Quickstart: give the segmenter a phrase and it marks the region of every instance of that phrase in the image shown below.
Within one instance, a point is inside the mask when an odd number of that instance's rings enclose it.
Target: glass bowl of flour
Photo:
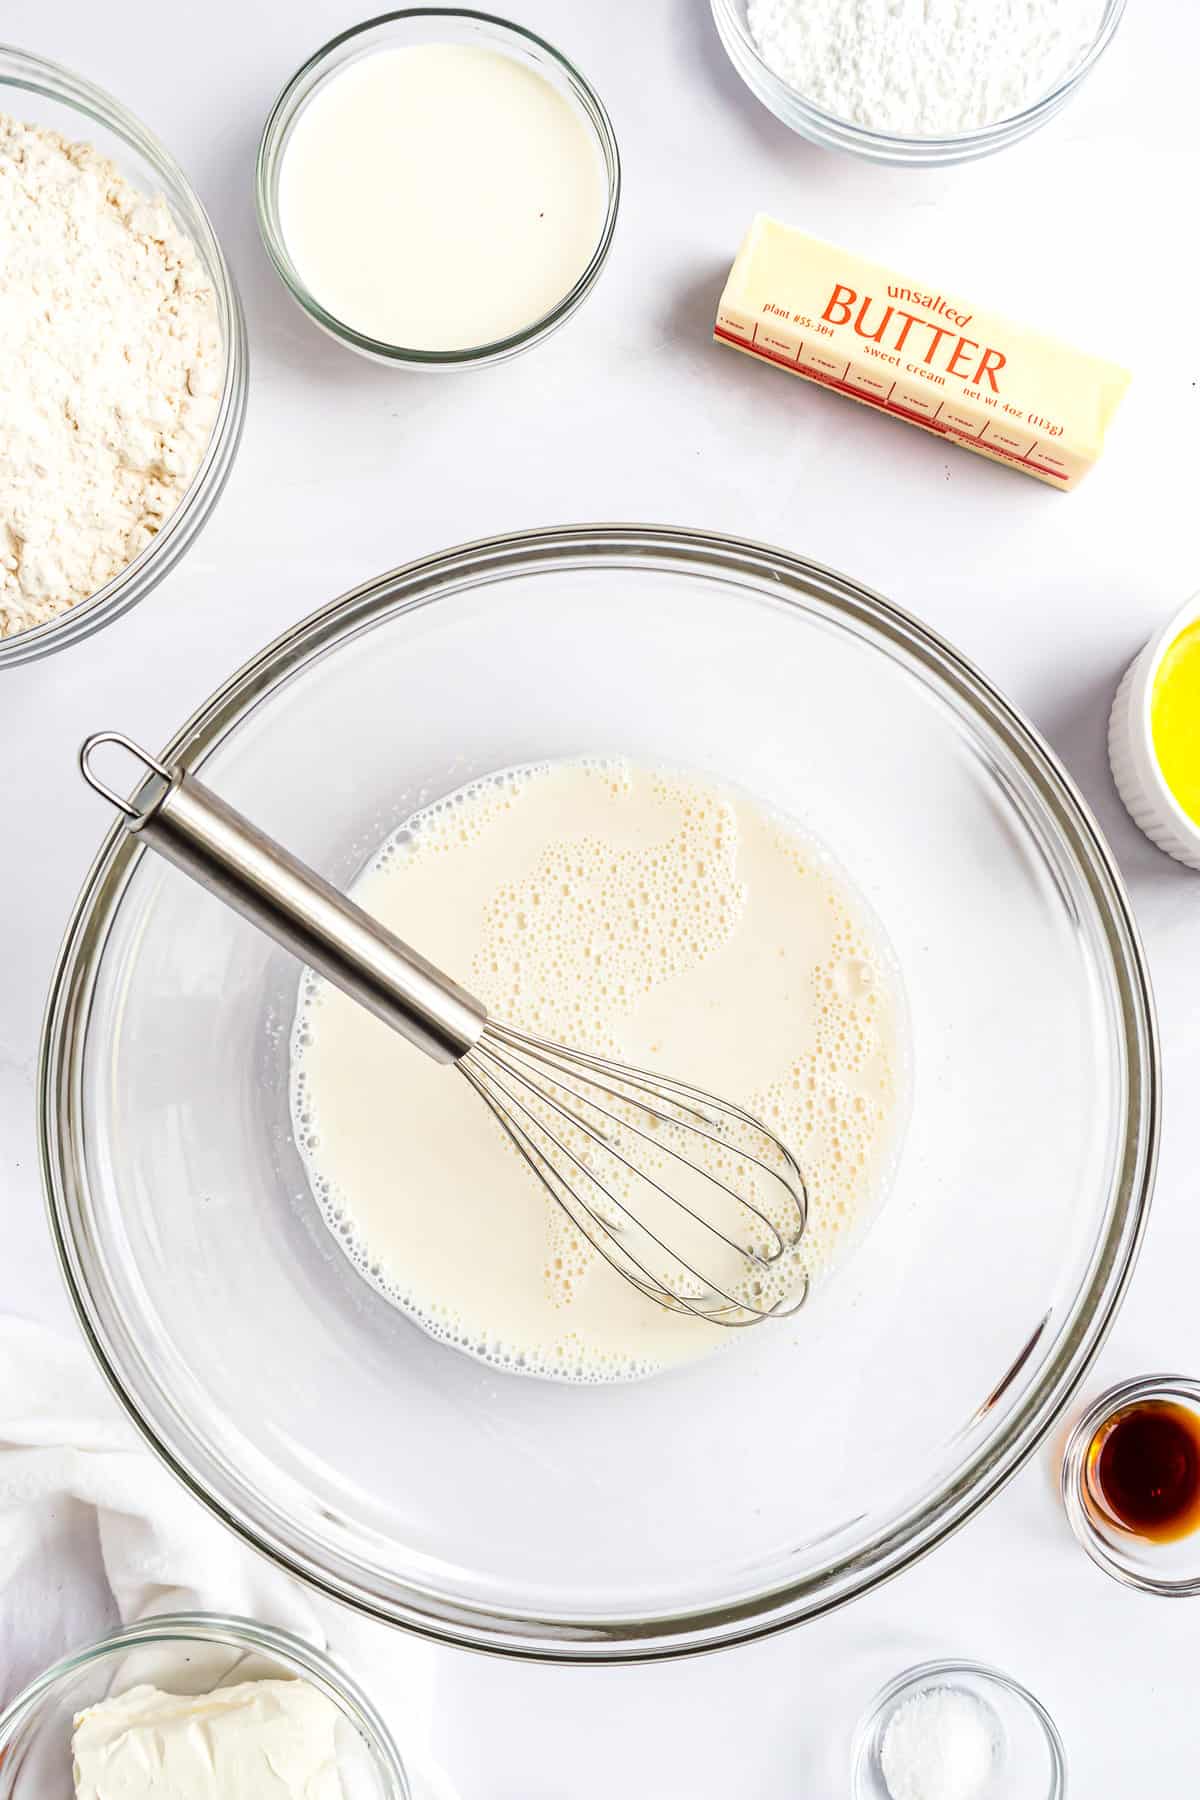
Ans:
[[[5,448],[0,457],[0,668],[33,659],[80,641],[142,599],[180,559],[206,521],[227,480],[238,448],[247,399],[246,332],[233,280],[207,214],[179,165],[150,131],[114,97],[65,68],[7,46],[0,49],[0,215],[0,338],[5,364]]]
[[[1126,0],[1004,0],[968,10],[950,4],[881,6],[873,0],[711,0],[713,20],[727,55],[747,86],[784,124],[815,143],[888,163],[931,166],[972,160],[1013,144],[1043,125],[1064,106],[1113,40]]]
[[[33,1800],[80,1791],[72,1779],[74,1721],[79,1714],[129,1695],[130,1717],[136,1726],[138,1704],[148,1691],[183,1697],[171,1771],[182,1786],[187,1777],[178,1736],[194,1732],[204,1744],[206,1726],[186,1719],[186,1698],[216,1695],[231,1689],[238,1700],[249,1698],[248,1683],[271,1683],[280,1716],[256,1741],[251,1728],[237,1747],[229,1734],[223,1739],[226,1780],[252,1780],[255,1757],[297,1773],[294,1788],[281,1772],[278,1792],[301,1792],[299,1770],[313,1778],[303,1792],[345,1800],[410,1800],[410,1786],[395,1743],[373,1703],[344,1668],[325,1652],[286,1631],[244,1618],[198,1612],[159,1615],[125,1626],[100,1641],[71,1653],[31,1682],[0,1714],[0,1800]],[[111,1773],[102,1791],[126,1791],[127,1767]],[[196,1789],[204,1790],[207,1771],[201,1762],[190,1774]],[[303,1683],[307,1704],[290,1708],[287,1699]],[[93,1758],[81,1772],[94,1794]],[[256,1787],[237,1785],[237,1792],[259,1791]],[[331,1749],[337,1773],[328,1766]]]
[[[766,1633],[862,1593],[940,1541],[989,1497],[1044,1437],[1088,1366],[1123,1292],[1146,1214],[1157,1129],[1158,1075],[1148,982],[1119,876],[1075,789],[1022,717],[950,647],[877,595],[794,554],[697,532],[601,526],[527,533],[462,548],[381,577],[293,628],[211,698],[167,752],[514,1022],[649,1064],[764,1112],[789,1133],[810,1188],[811,1294],[796,1318],[729,1333],[645,1301],[572,1236],[467,1084],[376,1024],[313,994],[298,964],[177,872],[113,833],[72,918],[48,1009],[38,1107],[53,1228],[86,1335],[152,1444],[226,1522],[285,1567],[370,1614],[461,1645],[564,1660],[669,1656]]]

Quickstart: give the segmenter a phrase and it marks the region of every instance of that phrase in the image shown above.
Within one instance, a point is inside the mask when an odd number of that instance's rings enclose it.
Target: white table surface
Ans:
[[[252,352],[249,424],[228,491],[188,560],[139,608],[87,643],[7,675],[0,686],[0,1192],[0,1307],[73,1329],[43,1222],[32,1121],[39,1014],[62,926],[107,819],[75,775],[74,750],[85,729],[114,725],[159,744],[224,676],[277,631],[361,579],[420,554],[498,530],[599,518],[701,525],[774,541],[844,569],[923,616],[982,665],[1041,726],[1093,804],[1127,877],[1156,980],[1164,1044],[1166,1119],[1154,1217],[1133,1289],[1085,1392],[1136,1370],[1200,1368],[1195,1100],[1200,1084],[1200,880],[1153,850],[1123,814],[1106,770],[1104,721],[1119,674],[1140,644],[1200,581],[1196,95],[1200,16],[1194,0],[1134,0],[1105,63],[1045,132],[983,163],[937,172],[890,170],[810,149],[759,106],[726,64],[703,0],[521,0],[521,18],[574,56],[607,99],[623,151],[626,189],[612,259],[592,300],[566,329],[534,354],[484,374],[445,379],[388,375],[321,338],[283,295],[255,236],[251,176],[256,138],[274,92],[310,50],[358,17],[351,0],[217,0],[169,10],[142,0],[6,0],[3,36],[68,64],[121,95],[175,150],[211,211],[246,302]],[[601,1800],[601,1796],[833,1796],[844,1792],[844,1746],[856,1712],[880,1680],[918,1657],[960,1653],[1003,1665],[1043,1696],[1065,1734],[1076,1793],[1094,1800],[1194,1792],[1200,1609],[1124,1592],[1078,1552],[1060,1512],[1048,1448],[976,1520],[921,1565],[832,1618],[737,1652],[639,1670],[544,1669],[429,1649],[437,1665],[436,1748],[468,1800]],[[1103,462],[1078,493],[1067,496],[710,344],[720,283],[751,214],[761,208],[1128,362],[1136,377]]]

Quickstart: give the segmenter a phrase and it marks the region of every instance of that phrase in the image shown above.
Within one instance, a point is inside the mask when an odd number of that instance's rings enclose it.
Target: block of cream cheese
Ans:
[[[1126,371],[1003,318],[958,295],[892,271],[759,214],[740,249],[719,304],[714,336],[723,342],[1064,489],[1073,487],[1099,457],[1108,425],[1131,378]]]
[[[136,1686],[77,1714],[72,1744],[76,1795],[82,1800],[344,1800],[335,1752],[336,1706],[317,1689],[303,1680],[267,1680],[242,1683],[198,1696],[171,1695],[149,1685]]]

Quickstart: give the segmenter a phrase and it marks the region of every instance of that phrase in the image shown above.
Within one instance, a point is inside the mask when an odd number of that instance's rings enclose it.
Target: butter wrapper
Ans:
[[[1106,431],[1131,377],[1125,370],[987,311],[960,296],[927,286],[759,214],[739,251],[720,301],[714,334],[718,340],[1065,490],[1074,487],[1100,456]]]

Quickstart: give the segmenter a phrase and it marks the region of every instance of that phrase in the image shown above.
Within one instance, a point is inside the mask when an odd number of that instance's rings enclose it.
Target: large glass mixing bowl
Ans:
[[[294,962],[185,878],[114,830],[104,844],[69,928],[49,1003],[41,1077],[41,1135],[53,1226],[81,1322],[114,1387],[162,1459],[230,1526],[293,1572],[378,1617],[460,1644],[560,1659],[652,1658],[741,1640],[817,1614],[868,1589],[935,1545],[990,1497],[1044,1436],[1098,1348],[1126,1284],[1146,1217],[1157,1137],[1158,1073],[1151,996],[1129,907],[1105,844],[1072,784],[1032,728],[945,643],[873,594],[797,556],[716,536],[658,529],[585,527],[507,537],[433,557],[372,582],[296,627],[233,677],[166,750],[340,886],[412,810],[490,769],[587,751],[710,770],[797,819],[829,844],[885,922],[906,979],[914,1043],[913,1114],[893,1192],[863,1245],[795,1322],[739,1333],[727,1352],[639,1383],[584,1388],[501,1373],[426,1335],[360,1277],[321,1220],[289,1129],[286,1056],[298,976]]]

